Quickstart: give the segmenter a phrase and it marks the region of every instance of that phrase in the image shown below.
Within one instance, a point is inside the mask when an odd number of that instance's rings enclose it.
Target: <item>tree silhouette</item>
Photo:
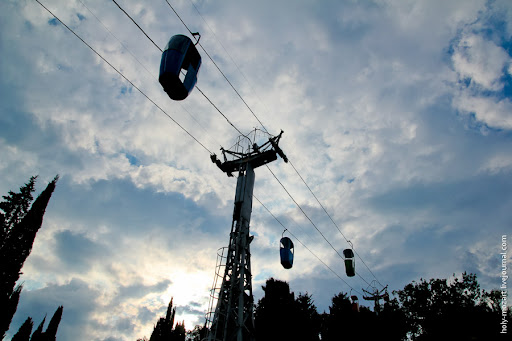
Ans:
[[[488,293],[481,289],[474,274],[462,273],[462,280],[455,278],[450,282],[445,279],[432,279],[428,281],[421,279],[419,283],[414,282],[405,286],[403,290],[396,291],[401,309],[404,312],[412,339],[417,341],[430,340],[451,340],[455,339],[466,340],[483,340],[498,339],[500,330],[501,312],[497,310],[496,292]]]
[[[62,317],[63,310],[63,306],[60,306],[56,311],[53,316],[44,334],[44,341],[55,341],[58,328],[59,325]]]
[[[264,297],[259,300],[255,310],[255,322],[256,340],[291,340],[295,339],[295,327],[294,329],[295,312],[293,308],[294,304],[294,293],[290,292],[289,283],[271,278],[266,281],[266,285],[262,287],[265,293]]]
[[[21,187],[19,194],[11,191],[7,196],[3,196],[4,201],[0,203],[0,209],[4,212],[0,212],[0,257],[1,261],[0,266],[0,307],[0,335],[4,338],[16,311],[22,286],[16,284],[21,274],[21,269],[31,251],[36,235],[42,224],[44,213],[58,180],[58,175],[48,184],[46,188],[28,209],[33,198],[32,194],[37,176],[33,176],[25,186]]]
[[[12,341],[24,341],[29,340],[32,330],[33,326],[33,322],[31,318],[29,316],[27,319],[22,325],[19,329],[17,333],[15,334],[11,340]]]
[[[323,340],[339,340],[341,335],[345,338],[349,339],[353,338],[359,340],[363,339],[364,333],[370,332],[368,328],[364,329],[359,328],[364,318],[368,322],[373,317],[371,312],[364,307],[360,307],[360,311],[358,312],[353,309],[351,301],[346,293],[339,293],[332,298],[332,302],[329,308],[329,314],[324,314],[323,317],[322,331],[321,335]]]
[[[184,322],[183,320],[181,324],[178,322],[175,327],[172,331],[170,340],[175,341],[184,341],[186,336],[186,332],[184,324]]]
[[[320,330],[320,317],[310,295],[306,294],[300,294],[295,300],[294,293],[290,291],[288,283],[270,277],[263,288],[265,294],[263,298],[259,300],[255,312],[256,340],[297,340],[318,341]]]
[[[10,190],[8,195],[3,197],[5,201],[0,202],[0,209],[4,212],[0,214],[0,223],[2,228],[0,230],[0,248],[8,241],[8,236],[14,226],[19,223],[24,216],[28,213],[29,206],[33,199],[32,193],[33,193],[37,176],[32,176],[27,184],[20,188],[20,192],[16,193]]]
[[[62,316],[63,308],[61,305],[56,311],[53,316],[46,331],[43,331],[45,321],[47,317],[44,317],[42,321],[34,332],[31,337],[31,333],[33,326],[33,322],[29,316],[21,327],[20,327],[18,331],[13,337],[10,341],[56,341],[56,336],[57,330]]]
[[[196,325],[193,330],[187,332],[186,340],[191,341],[202,341],[207,336],[207,332],[208,330],[205,325],[202,326]]]
[[[257,304],[255,313],[256,340],[319,340],[319,330],[322,341],[330,341],[343,339],[360,341],[381,339],[388,340],[412,340],[416,341],[435,340],[494,340],[500,338],[502,315],[502,292],[498,290],[488,292],[481,290],[475,274],[462,273],[462,279],[436,279],[415,281],[405,286],[403,290],[394,291],[395,297],[391,299],[387,293],[383,296],[384,302],[378,314],[363,306],[355,309],[348,293],[340,293],[334,296],[328,312],[319,316],[310,296],[301,294],[295,300],[288,283],[272,278],[268,279],[263,289],[266,295]],[[512,319],[512,314],[509,310],[506,316],[508,320]]]
[[[161,317],[155,326],[149,341],[184,341],[185,339],[186,333],[184,325],[184,322],[177,324],[174,329],[173,329],[176,310],[173,306],[173,299],[172,297],[167,309],[166,317]],[[138,340],[146,340],[145,338]]]
[[[316,307],[313,302],[312,297],[307,293],[305,294],[299,294],[295,301],[296,317],[296,324],[301,340],[318,341],[320,333],[321,327],[321,318],[318,312]]]
[[[405,314],[400,307],[399,303],[396,297],[390,300],[386,299],[379,315],[375,319],[375,329],[379,331],[379,335],[384,335],[385,339],[394,340],[400,340],[405,339],[408,331]]]

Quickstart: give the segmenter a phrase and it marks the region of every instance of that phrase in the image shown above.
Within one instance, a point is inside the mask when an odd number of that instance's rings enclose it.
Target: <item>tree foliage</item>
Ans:
[[[15,334],[11,340],[12,341],[24,341],[29,340],[32,330],[33,326],[33,322],[31,318],[29,316],[19,329],[17,333]]]
[[[188,341],[201,341],[206,338],[208,329],[207,329],[205,325],[203,326],[196,325],[193,330],[187,332],[186,339]]]
[[[0,239],[2,243],[8,240],[8,237],[14,226],[20,222],[23,217],[27,214],[31,203],[33,199],[32,193],[34,192],[35,182],[38,176],[31,176],[30,181],[20,188],[20,192],[16,193],[10,190],[7,196],[3,196],[4,201],[0,202],[0,208],[4,213],[0,212],[0,223],[2,228],[0,230]]]
[[[351,340],[412,340],[416,341],[433,340],[483,340],[498,339],[501,328],[501,291],[487,292],[481,289],[474,274],[463,273],[461,278],[422,280],[406,285],[403,290],[394,291],[395,297],[390,299],[388,295],[384,295],[384,302],[378,314],[363,305],[357,310],[347,293],[339,293],[333,297],[328,313],[318,315],[311,296],[300,294],[295,298],[289,287],[288,283],[270,278],[263,287],[265,294],[256,307],[256,340],[319,340],[319,333],[322,341],[327,341],[344,339]]]
[[[177,323],[173,329],[175,319],[176,309],[173,305],[173,299],[172,297],[167,309],[166,317],[161,317],[158,321],[150,337],[149,341],[185,341],[186,333],[184,322],[180,323]],[[140,341],[144,341],[148,340],[144,337],[143,339],[139,339]]]
[[[474,340],[487,340],[499,337],[500,329],[500,318],[499,303],[496,302],[497,298],[494,292],[489,293],[481,289],[474,274],[462,273],[462,279],[455,278],[451,281],[444,279],[432,279],[428,281],[422,279],[418,282],[414,282],[407,285],[402,289],[395,292],[398,296],[399,307],[404,314],[405,319],[411,338],[416,341],[431,340],[451,340],[455,339]]]
[[[295,300],[294,293],[290,291],[288,283],[270,278],[263,287],[265,296],[258,302],[255,313],[256,340],[299,340],[318,341],[320,329],[320,317],[311,297],[307,294],[300,294]]]
[[[3,197],[4,201],[0,202],[0,248],[0,301],[0,335],[4,338],[17,308],[22,286],[16,284],[20,276],[23,265],[30,253],[37,233],[41,227],[45,211],[58,180],[58,175],[49,183],[45,189],[32,204],[34,188],[37,176],[33,176],[17,193],[10,191],[8,195]],[[22,324],[23,331],[16,334],[18,339],[24,336],[29,324]],[[52,325],[56,333],[58,322]]]

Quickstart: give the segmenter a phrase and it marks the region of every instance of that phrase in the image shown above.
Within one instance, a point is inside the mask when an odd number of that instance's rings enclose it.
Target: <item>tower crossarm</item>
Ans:
[[[278,154],[287,163],[288,159],[281,148],[279,146],[279,141],[283,133],[282,129],[279,135],[269,138],[268,141],[258,146],[256,143],[253,144],[251,152],[243,153],[222,149],[224,156],[224,163],[219,159],[216,154],[211,154],[210,157],[211,161],[217,165],[219,169],[226,173],[230,177],[234,175],[232,173],[240,170],[248,163],[250,163],[253,169],[264,165],[276,160]],[[233,156],[234,160],[227,161],[226,154]]]

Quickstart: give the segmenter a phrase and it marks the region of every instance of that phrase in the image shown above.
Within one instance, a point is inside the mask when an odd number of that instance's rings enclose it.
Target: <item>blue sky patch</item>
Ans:
[[[126,158],[128,159],[131,165],[138,166],[140,164],[138,159],[133,155],[128,153],[125,153]]]
[[[130,86],[131,87],[126,86],[122,86],[120,90],[120,93],[124,95],[125,94],[131,94],[132,92],[132,87]]]

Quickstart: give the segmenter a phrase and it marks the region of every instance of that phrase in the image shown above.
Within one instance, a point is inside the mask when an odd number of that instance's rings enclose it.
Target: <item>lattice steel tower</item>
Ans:
[[[216,298],[216,305],[213,319],[207,317],[207,324],[209,328],[208,341],[254,341],[254,320],[253,311],[254,301],[252,293],[252,282],[250,244],[254,237],[250,235],[249,230],[252,207],[253,190],[255,178],[254,169],[276,160],[278,154],[286,163],[288,160],[278,144],[283,132],[274,137],[270,136],[267,141],[259,146],[255,143],[256,137],[256,129],[253,141],[247,136],[240,136],[234,150],[223,150],[224,163],[220,161],[215,154],[211,155],[211,160],[224,172],[229,176],[233,176],[232,173],[238,172],[232,224],[226,255],[220,257],[225,260],[224,272],[221,287],[217,294],[214,293],[212,297]]]

